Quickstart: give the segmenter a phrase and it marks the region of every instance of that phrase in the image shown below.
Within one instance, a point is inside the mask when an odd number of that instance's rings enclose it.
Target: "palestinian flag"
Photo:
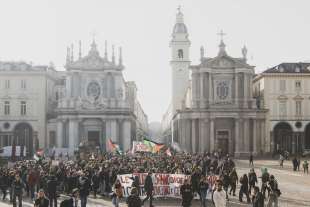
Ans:
[[[111,139],[109,139],[108,142],[108,150],[111,152],[115,152],[119,154],[123,154],[122,153],[118,144],[113,143]]]
[[[34,155],[34,159],[37,161],[43,158],[44,154],[44,150],[43,149],[39,149]]]
[[[143,143],[147,146],[149,147],[150,151],[150,152],[154,153],[158,153],[165,145],[164,144],[160,144],[145,138],[144,139]]]

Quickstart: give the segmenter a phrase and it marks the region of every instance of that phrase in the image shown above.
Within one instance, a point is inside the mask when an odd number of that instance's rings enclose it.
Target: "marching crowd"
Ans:
[[[119,206],[119,202],[123,195],[122,185],[117,178],[119,174],[142,173],[147,173],[143,188],[141,186],[137,177],[133,178],[131,193],[126,200],[129,207],[141,207],[149,199],[149,206],[153,206],[153,192],[154,188],[152,175],[154,173],[184,174],[189,175],[190,179],[186,179],[180,189],[180,193],[182,197],[182,206],[186,207],[190,206],[195,194],[199,195],[202,207],[207,207],[206,197],[210,192],[212,200],[216,207],[225,207],[229,200],[228,194],[236,197],[236,186],[240,182],[239,201],[243,203],[243,195],[248,203],[252,202],[254,207],[259,207],[264,206],[264,199],[268,198],[268,207],[273,205],[278,206],[278,198],[281,194],[276,180],[273,175],[269,175],[267,169],[263,169],[261,177],[262,184],[261,191],[257,185],[258,178],[253,168],[250,172],[239,177],[236,170],[234,161],[228,156],[222,156],[217,153],[213,154],[197,154],[177,153],[171,156],[163,154],[149,154],[119,155],[107,153],[98,155],[91,154],[85,159],[80,159],[57,162],[57,165],[54,165],[53,159],[28,160],[16,162],[13,166],[0,168],[0,186],[4,201],[8,197],[13,206],[17,206],[22,207],[23,197],[24,192],[34,203],[34,207],[56,207],[60,195],[69,195],[69,199],[62,200],[60,207],[78,207],[76,206],[86,207],[89,194],[93,193],[95,199],[98,194],[112,197],[112,203],[117,207]],[[208,180],[209,175],[217,177],[215,185]],[[147,197],[142,200],[139,198],[144,191]]]

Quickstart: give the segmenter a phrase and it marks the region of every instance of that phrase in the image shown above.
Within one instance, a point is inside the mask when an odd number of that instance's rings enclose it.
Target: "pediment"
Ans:
[[[211,68],[251,68],[253,67],[247,64],[247,63],[242,61],[242,60],[235,58],[233,58],[227,55],[222,55],[224,56],[218,56],[214,58],[210,59],[203,63],[204,66]]]
[[[284,95],[280,95],[280,97],[279,95],[277,99],[280,100],[287,100],[288,98],[288,97]]]
[[[301,97],[303,96],[297,95],[292,99],[297,100],[303,100],[305,98]]]

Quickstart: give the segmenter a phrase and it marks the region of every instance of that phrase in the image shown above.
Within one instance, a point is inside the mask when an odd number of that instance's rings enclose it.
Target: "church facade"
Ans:
[[[78,58],[74,61],[73,47],[68,49],[65,71],[58,71],[52,66],[35,66],[22,62],[0,62],[0,102],[0,147],[9,146],[13,144],[26,146],[27,154],[31,156],[38,148],[64,148],[71,154],[81,145],[88,146],[94,149],[108,150],[107,143],[109,139],[120,145],[121,149],[125,151],[131,148],[131,141],[142,139],[148,132],[148,119],[137,98],[137,85],[132,81],[125,81],[123,74],[124,67],[120,48],[118,61],[114,54],[114,45],[112,49],[112,54],[109,58],[106,45],[104,56],[100,55],[94,40],[88,53],[83,58],[80,43]]]
[[[179,10],[177,17],[172,36],[172,40],[170,45],[172,52],[172,58],[171,62],[172,72],[172,99],[170,117],[172,117],[171,125],[172,137],[172,143],[176,143],[184,150],[190,152],[211,152],[219,150],[226,154],[227,153],[236,156],[246,156],[251,153],[255,155],[268,152],[268,144],[265,140],[266,129],[266,114],[267,110],[257,108],[256,102],[252,94],[252,80],[255,74],[254,67],[248,64],[246,60],[247,51],[245,47],[242,50],[243,57],[239,58],[233,58],[227,54],[223,39],[221,39],[217,56],[211,58],[205,57],[203,46],[201,50],[200,64],[196,65],[191,65],[189,55],[190,43],[186,26],[183,19],[183,14]]]

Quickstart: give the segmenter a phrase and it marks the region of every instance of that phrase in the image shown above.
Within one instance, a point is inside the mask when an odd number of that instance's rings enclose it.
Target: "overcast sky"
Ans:
[[[123,46],[124,63],[126,68],[124,72],[125,80],[132,80],[137,83],[139,99],[150,121],[160,121],[169,104],[171,95],[171,72],[169,64],[170,58],[169,43],[173,26],[175,21],[176,8],[181,4],[186,24],[190,35],[191,45],[190,56],[193,64],[197,64],[199,59],[199,49],[201,45],[205,46],[207,56],[214,57],[218,50],[219,38],[216,34],[222,29],[228,34],[224,37],[228,54],[232,56],[241,56],[241,48],[245,43],[249,52],[249,63],[256,66],[256,71],[260,71],[283,62],[310,60],[310,0],[304,0],[184,0],[49,0],[0,0],[0,60],[22,60],[36,64],[48,64],[51,60],[55,64],[58,70],[62,70],[65,62],[67,45],[75,44],[75,58],[77,54],[78,41],[82,40],[83,54],[87,54],[94,33],[101,54],[103,54],[104,40],[108,40],[109,45]]]

